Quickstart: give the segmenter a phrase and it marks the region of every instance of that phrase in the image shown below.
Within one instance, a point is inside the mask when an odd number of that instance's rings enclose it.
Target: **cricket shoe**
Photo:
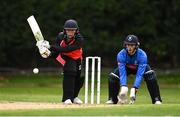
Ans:
[[[69,99],[68,99],[64,101],[64,104],[67,105],[71,105],[72,103],[73,102]]]
[[[106,100],[106,104],[114,104],[114,103],[111,99],[107,101]]]
[[[155,104],[159,104],[158,105],[163,103],[160,101],[156,101]]]
[[[77,97],[75,99],[74,97],[73,103],[76,104],[83,104],[83,101],[81,100]]]
[[[112,99],[109,99],[108,101],[106,101],[106,104],[116,104],[119,103],[120,99],[119,96],[117,96],[117,102],[116,101],[115,102]],[[115,103],[116,102],[116,103]]]

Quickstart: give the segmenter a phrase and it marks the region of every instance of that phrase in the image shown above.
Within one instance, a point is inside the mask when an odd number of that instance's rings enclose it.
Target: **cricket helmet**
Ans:
[[[64,25],[64,29],[78,29],[79,28],[77,22],[75,20],[71,19],[70,19],[66,21]]]
[[[124,42],[124,46],[128,44],[130,44],[134,45],[139,46],[140,44],[138,40],[138,37],[134,35],[128,35],[125,40]]]

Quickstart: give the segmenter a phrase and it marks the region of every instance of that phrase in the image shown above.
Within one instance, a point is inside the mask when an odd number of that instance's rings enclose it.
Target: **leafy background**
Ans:
[[[146,51],[149,57],[149,61],[153,66],[161,68],[176,68],[180,66],[180,47],[179,45],[180,41],[179,37],[180,31],[179,26],[180,28],[180,1],[176,0],[157,0],[159,1],[151,0],[86,0],[35,0],[21,0],[15,1],[9,0],[1,1],[0,10],[0,22],[1,26],[0,31],[0,67],[25,68],[29,68],[35,65],[43,67],[52,67],[57,66],[56,62],[49,59],[45,60],[41,58],[35,45],[35,40],[26,19],[33,14],[36,18],[39,24],[43,34],[46,39],[53,43],[59,31],[62,31],[63,25],[66,20],[71,18],[77,20],[81,31],[85,39],[84,50],[84,56],[96,55],[102,57],[104,66],[112,66],[116,65],[116,56],[118,52],[122,47],[123,41],[128,34],[134,34],[138,36],[141,44],[140,47]]]

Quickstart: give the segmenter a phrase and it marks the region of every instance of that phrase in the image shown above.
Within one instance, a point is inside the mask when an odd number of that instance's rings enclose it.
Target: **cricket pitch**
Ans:
[[[62,103],[51,103],[35,102],[0,102],[0,110],[10,110],[25,109],[54,109],[69,108],[84,108],[99,107],[108,107],[115,106],[115,105],[99,104],[83,104],[79,105],[79,104],[66,105]]]

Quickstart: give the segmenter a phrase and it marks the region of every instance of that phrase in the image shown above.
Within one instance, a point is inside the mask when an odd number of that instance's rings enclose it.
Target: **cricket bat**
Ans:
[[[36,41],[40,41],[45,39],[44,38],[42,34],[38,24],[34,16],[33,15],[28,18],[27,19],[28,22],[32,31],[34,36],[36,40]]]

